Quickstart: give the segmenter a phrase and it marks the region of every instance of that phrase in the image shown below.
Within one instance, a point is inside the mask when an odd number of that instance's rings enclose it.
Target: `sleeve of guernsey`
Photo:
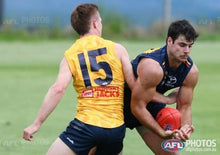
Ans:
[[[75,60],[71,57],[73,57],[71,54],[71,50],[67,50],[64,54],[65,57],[68,63],[71,73],[74,74],[75,68],[75,66],[73,62]]]

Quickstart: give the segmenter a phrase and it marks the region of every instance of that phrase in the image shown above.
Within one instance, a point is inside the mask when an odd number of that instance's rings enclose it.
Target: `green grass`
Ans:
[[[44,96],[48,89],[55,80],[58,71],[59,61],[62,59],[64,51],[73,43],[70,41],[51,41],[23,42],[15,41],[13,42],[0,42],[0,125],[0,153],[10,155],[28,155],[32,154],[37,155],[45,154],[50,145],[65,128],[70,120],[74,117],[76,102],[75,97],[76,95],[72,88],[71,84],[68,88],[61,102],[55,110],[43,125],[39,132],[35,134],[35,140],[32,142],[27,142],[22,139],[22,135],[23,129],[33,121],[40,107]],[[181,154],[186,155],[190,154],[215,155],[219,154],[220,144],[219,124],[220,109],[218,104],[220,83],[220,56],[219,52],[220,46],[220,42],[209,42],[197,42],[193,47],[191,55],[200,70],[200,76],[198,84],[196,88],[192,107],[193,119],[193,123],[195,127],[195,132],[190,139],[215,139],[217,143],[216,152],[193,152],[181,151]],[[152,154],[135,130],[127,130],[124,146],[123,155],[137,155]],[[122,43],[127,49],[131,58],[135,57],[138,53],[152,47],[158,47],[163,46],[163,43],[157,42],[127,42],[123,41]]]

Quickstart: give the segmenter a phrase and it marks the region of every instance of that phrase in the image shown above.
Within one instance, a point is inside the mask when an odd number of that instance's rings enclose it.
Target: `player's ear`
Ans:
[[[167,40],[167,44],[169,45],[173,43],[173,39],[170,37],[168,37]]]
[[[97,21],[96,20],[92,20],[92,24],[93,28],[95,28],[96,30],[97,26]]]

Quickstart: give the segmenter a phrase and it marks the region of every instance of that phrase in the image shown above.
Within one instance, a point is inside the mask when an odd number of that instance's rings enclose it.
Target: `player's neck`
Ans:
[[[80,39],[81,38],[89,36],[94,35],[101,37],[101,35],[98,31],[92,30],[89,31],[89,32],[83,35],[80,35]]]
[[[172,56],[168,56],[169,67],[173,70],[175,70],[180,66],[182,62],[180,61],[179,61],[173,57]]]

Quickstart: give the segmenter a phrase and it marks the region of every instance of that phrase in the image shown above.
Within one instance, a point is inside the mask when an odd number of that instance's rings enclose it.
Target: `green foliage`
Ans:
[[[124,40],[122,39],[131,40],[138,40],[136,41],[143,40],[148,41],[163,40],[166,36],[167,30],[164,26],[164,21],[160,20],[154,21],[154,23],[149,27],[140,26],[132,24],[132,21],[126,16],[121,14],[114,10],[104,9],[106,10],[99,10],[102,17],[103,29],[103,34],[104,38]],[[27,41],[38,40],[58,40],[65,39],[63,40],[71,39],[79,37],[70,25],[63,27],[59,26],[59,22],[56,18],[54,25],[37,25],[39,26],[31,25],[13,25],[14,21],[5,22],[0,30],[0,40],[23,40]],[[220,40],[220,24],[219,19],[215,21],[202,21],[197,24],[194,24],[197,30],[200,34],[199,40]]]
[[[79,37],[73,32],[72,28],[70,29],[69,27],[65,28],[62,28],[57,25],[55,25],[52,27],[25,27],[13,28],[12,26],[8,25],[4,25],[0,31],[0,40],[10,41],[15,40],[31,41],[42,40],[61,40],[72,39],[75,37]]]
[[[72,84],[68,88],[60,103],[50,117],[46,121],[39,132],[35,134],[35,140],[32,142],[27,142],[22,139],[22,135],[23,129],[33,121],[41,105],[45,93],[55,80],[58,72],[59,62],[63,58],[63,53],[74,41],[45,41],[29,42],[16,41],[10,42],[1,41],[0,44],[1,49],[0,54],[0,92],[1,96],[0,101],[1,106],[0,111],[0,150],[1,154],[10,155],[41,155],[45,153],[51,144],[65,128],[70,120],[74,117],[76,102],[76,95],[72,88]],[[195,90],[194,98],[192,106],[193,122],[195,127],[195,131],[191,139],[214,139],[217,141],[216,152],[188,152],[184,150],[179,153],[182,155],[192,155],[196,154],[203,155],[218,155],[220,147],[219,127],[220,123],[218,119],[220,111],[218,107],[219,101],[218,97],[220,85],[220,69],[220,56],[219,52],[220,46],[220,42],[206,41],[207,42],[197,41],[193,47],[191,56],[198,67],[200,71],[200,76],[198,84]],[[135,130],[127,130],[124,142],[124,148],[123,155],[137,155],[152,154]],[[131,59],[139,53],[149,48],[163,46],[165,42],[136,42],[120,41],[127,48]]]
[[[126,27],[127,24],[128,26],[128,22],[125,17],[119,15],[119,14],[114,13],[110,13],[106,15],[103,19],[103,35],[115,36],[119,36],[122,35],[123,32]]]
[[[220,40],[220,32],[211,32],[209,33],[205,32],[201,32],[199,37],[198,40],[214,40],[212,41],[216,40]]]

